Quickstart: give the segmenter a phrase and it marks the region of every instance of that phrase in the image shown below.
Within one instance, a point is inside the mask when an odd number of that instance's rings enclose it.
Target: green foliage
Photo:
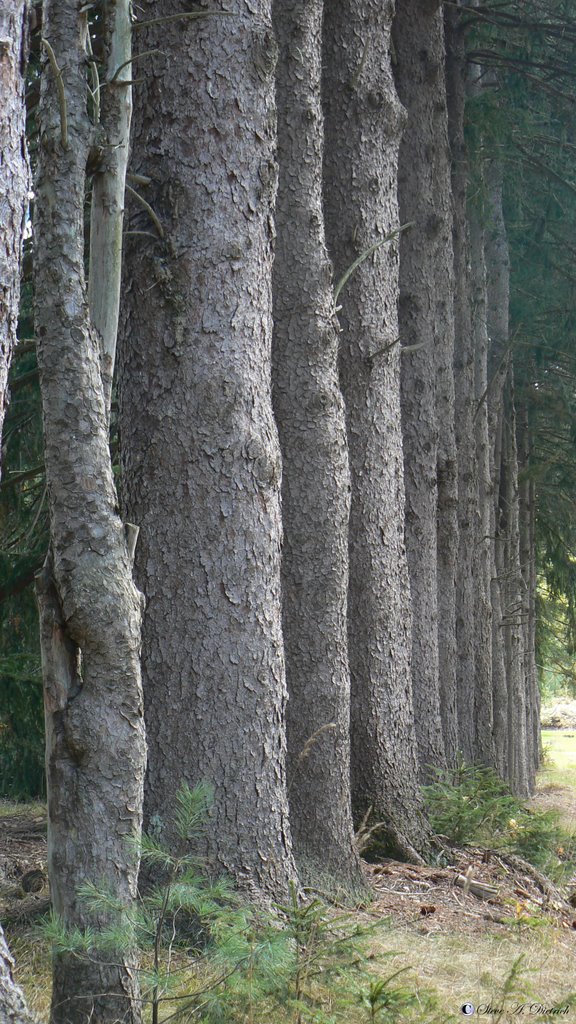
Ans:
[[[525,807],[520,800],[512,796],[507,786],[491,769],[460,763],[455,770],[437,770],[435,782],[423,788],[434,831],[456,845],[482,845],[515,853],[559,880],[573,872],[576,866],[576,839],[563,828],[556,813],[552,811],[537,811]]]
[[[401,953],[381,954],[379,963],[371,958],[370,942],[387,921],[364,926],[354,915],[338,913],[318,898],[303,900],[293,884],[286,902],[265,911],[243,901],[225,880],[210,881],[190,846],[197,838],[212,795],[208,786],[191,789],[184,785],[178,792],[170,826],[170,848],[156,837],[144,836],[140,847],[143,860],[161,874],[160,880],[141,895],[137,907],[129,912],[116,895],[90,882],[79,890],[90,924],[84,929],[68,929],[53,915],[43,927],[43,934],[57,950],[90,957],[96,950],[114,954],[114,950],[132,948],[139,953],[142,996],[153,1024],[173,1015],[175,1019],[193,1019],[205,1024],[255,1024],[271,1019],[281,1024],[335,1024],[342,1021],[378,1022],[439,1020],[434,995],[419,992],[403,978],[410,969],[404,965],[382,975],[367,969]]]

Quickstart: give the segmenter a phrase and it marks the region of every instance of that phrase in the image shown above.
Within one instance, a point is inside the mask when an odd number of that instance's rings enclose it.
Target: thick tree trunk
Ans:
[[[456,580],[456,627],[457,649],[456,681],[458,734],[457,747],[467,762],[475,761],[476,718],[475,713],[476,638],[479,627],[477,611],[478,582],[475,573],[478,558],[479,506],[478,462],[475,433],[476,393],[475,381],[476,310],[472,309],[473,281],[470,266],[470,246],[467,203],[467,193],[469,173],[464,135],[464,112],[466,92],[466,50],[460,11],[446,7],[445,18],[447,61],[447,92],[452,169],[454,272],[455,295],[454,300],[455,342],[454,353],[455,419],[458,471],[458,524],[459,538]],[[490,651],[490,634],[483,637]],[[446,743],[447,756],[452,759],[454,755]],[[491,724],[488,722],[488,739],[491,740]]]
[[[0,446],[7,399],[7,382],[12,353],[16,343],[20,293],[20,268],[25,219],[28,202],[29,174],[25,136],[26,113],[24,95],[25,88],[27,0],[5,0],[0,11],[0,93],[2,97],[2,115],[0,119],[0,209],[2,213],[2,240],[0,244]]]
[[[368,247],[385,243],[353,273],[341,294],[341,378],[345,398],[352,481],[352,500],[350,526],[349,649],[352,684],[352,778],[354,811],[359,817],[371,807],[378,818],[387,822],[390,846],[412,860],[427,849],[429,832],[423,818],[418,790],[410,669],[411,626],[408,576],[404,545],[404,494],[399,394],[399,353],[397,316],[398,246],[385,240],[399,226],[396,187],[398,146],[404,120],[391,75],[389,48],[393,5],[381,0],[346,0],[326,7],[323,90],[326,120],[325,181],[326,232],[337,280]]]
[[[124,527],[119,517],[108,443],[108,420],[98,340],[89,319],[84,268],[85,171],[93,131],[87,117],[86,58],[87,15],[72,5],[45,0],[42,27],[49,57],[42,74],[35,238],[35,303],[51,533],[51,555],[38,582],[46,722],[48,806],[48,860],[54,911],[68,929],[123,924],[123,913],[102,915],[90,912],[78,895],[78,887],[86,881],[112,892],[127,911],[135,896],[139,858],[132,840],[140,829],[145,751],[139,659],[141,598],[133,583]],[[106,1024],[119,1020],[137,1022],[141,1015],[129,941],[124,948],[102,953],[96,945],[87,956],[55,953],[51,1020],[55,1024]]]
[[[426,0],[400,0],[392,32],[396,56],[395,74],[400,99],[408,110],[408,121],[400,149],[399,182],[400,218],[414,226],[402,236],[400,251],[400,332],[403,345],[419,347],[402,361],[402,415],[407,508],[406,537],[412,596],[413,642],[412,666],[416,723],[421,772],[446,763],[445,732],[452,755],[456,733],[455,624],[455,560],[458,548],[453,382],[451,383],[453,348],[453,263],[451,191],[444,64],[443,12],[440,4]]]
[[[321,36],[324,0],[276,0],[274,19],[280,49],[277,75],[279,183],[276,211],[277,241],[274,268],[274,320],[273,365],[274,403],[283,459],[282,504],[284,539],[282,562],[283,623],[289,698],[287,710],[288,769],[290,815],[295,851],[302,877],[326,878],[349,887],[362,881],[354,849],[350,797],[350,688],[347,639],[348,536],[350,483],[344,406],[338,379],[338,328],[334,308],[331,267],[326,250],[322,198],[323,117],[321,107]]]
[[[137,7],[141,26],[136,33],[139,52],[149,51],[145,79],[134,97],[133,171],[150,184],[140,186],[149,208],[133,207],[130,228],[140,234],[127,245],[126,303],[121,351],[120,412],[124,506],[141,528],[136,574],[147,598],[143,650],[143,672],[150,743],[144,815],[159,830],[170,816],[179,782],[210,782],[216,791],[202,842],[213,870],[230,872],[239,882],[276,895],[284,894],[294,874],[285,779],[285,681],[280,599],[280,452],[271,401],[272,268],[273,210],[276,191],[274,77],[276,46],[272,32],[270,0],[234,0],[227,5],[228,17],[211,11],[206,18],[184,18],[180,0],[147,0]]]
[[[18,985],[14,982],[13,975],[14,962],[7,946],[2,928],[0,925],[0,1021],[4,1024],[35,1024],[35,1019],[28,1009],[25,1002],[24,997]]]

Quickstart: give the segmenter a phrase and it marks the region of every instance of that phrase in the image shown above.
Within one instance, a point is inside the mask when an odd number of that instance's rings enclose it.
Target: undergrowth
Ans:
[[[389,925],[388,918],[366,926],[352,913],[339,913],[318,898],[303,899],[293,884],[286,901],[266,910],[244,902],[226,881],[211,882],[200,860],[190,852],[211,797],[205,786],[191,790],[184,785],[177,794],[170,847],[157,836],[144,835],[140,847],[141,857],[159,881],[140,896],[138,906],[128,915],[115,896],[94,885],[86,885],[78,892],[89,914],[112,921],[110,928],[71,930],[53,916],[42,929],[54,949],[88,957],[103,949],[137,948],[140,965],[140,980],[145,1019],[153,1024],[168,1020],[193,1020],[205,1024],[259,1024],[270,1020],[278,1024],[334,1024],[338,1022],[391,1024],[399,1019],[416,1024],[448,1020],[439,1010],[434,994],[419,989],[401,952],[381,953],[376,960],[371,951],[376,933]]]
[[[558,812],[536,810],[526,807],[523,801],[513,796],[507,786],[492,769],[460,763],[454,770],[436,770],[434,781],[423,789],[432,826],[436,833],[456,845],[478,845],[519,855],[558,882],[566,880],[576,871],[576,836],[561,825]]]

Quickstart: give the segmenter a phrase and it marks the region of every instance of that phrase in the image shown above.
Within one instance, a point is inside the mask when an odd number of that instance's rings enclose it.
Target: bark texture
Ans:
[[[464,135],[464,112],[466,92],[466,50],[460,12],[453,8],[446,8],[444,17],[447,55],[446,72],[450,146],[452,159],[453,234],[454,262],[454,330],[455,427],[458,473],[458,542],[456,584],[456,631],[457,647],[456,680],[458,736],[457,747],[467,762],[471,763],[476,759],[475,740],[475,638],[478,625],[476,610],[477,581],[474,570],[476,566],[479,517],[478,466],[475,435],[475,337],[472,308],[472,286],[467,198],[469,172]],[[452,760],[455,752],[446,744],[447,757]],[[489,633],[484,639],[490,651],[491,638]]]
[[[404,545],[404,491],[399,393],[400,357],[397,320],[398,244],[387,242],[359,266],[342,291],[340,370],[345,401],[352,481],[350,532],[349,649],[352,685],[351,731],[353,807],[359,817],[371,806],[379,819],[387,822],[390,845],[411,860],[427,849],[429,834],[422,815],[418,787],[410,670],[411,625],[408,576]],[[396,187],[398,147],[405,118],[394,88],[389,53],[393,4],[379,0],[345,0],[327,6],[325,15],[323,97],[326,121],[324,192],[327,239],[337,281],[363,252],[399,227]]]
[[[29,174],[25,136],[25,123],[26,113],[24,95],[25,88],[27,0],[5,0],[0,11],[0,93],[2,97],[2,116],[0,120],[0,221],[2,225],[0,244],[0,445],[7,399],[7,382],[12,353],[16,344],[20,293],[20,268],[25,220],[28,202]]]
[[[321,43],[323,0],[276,0],[273,21],[279,46],[277,81],[279,183],[276,210],[277,239],[274,272],[273,394],[283,459],[282,504],[284,539],[282,562],[282,602],[288,690],[287,725],[290,818],[296,856],[302,877],[323,878],[350,886],[361,882],[358,858],[354,852],[350,794],[350,686],[347,637],[348,528],[350,505],[350,482],[344,406],[338,378],[338,327],[334,308],[331,266],[326,249],[322,197],[323,116],[321,106]]]
[[[35,1024],[35,1019],[28,1009],[20,988],[14,981],[13,975],[14,963],[6,943],[2,928],[0,925],[0,1021],[4,1024]]]
[[[87,16],[73,5],[47,0],[43,12],[43,34],[50,50],[42,73],[35,237],[35,312],[44,426],[46,475],[50,514],[51,554],[38,581],[46,723],[48,806],[48,859],[53,909],[69,929],[123,922],[123,913],[105,916],[89,912],[76,891],[84,881],[112,891],[127,910],[135,895],[138,866],[137,850],[127,840],[140,831],[145,750],[139,659],[141,600],[133,582],[123,523],[119,517],[108,443],[108,422],[98,340],[89,319],[84,268],[85,170],[93,132],[86,111],[86,53]],[[114,1021],[138,1022],[141,1016],[130,948],[103,953],[94,948],[86,958],[58,952],[54,957],[52,1024],[110,1024]]]
[[[495,562],[495,501],[491,467],[491,451],[488,408],[489,390],[488,371],[487,286],[484,245],[484,233],[477,210],[471,207],[469,213],[471,257],[471,305],[475,363],[474,372],[475,392],[474,413],[475,445],[477,465],[478,511],[472,572],[474,581],[474,699],[472,703],[472,760],[495,767],[505,776],[506,752],[506,686],[503,661],[500,657],[501,648],[493,648],[492,634],[494,617],[500,617],[500,595]]]
[[[455,558],[457,553],[456,472],[454,437],[454,398],[451,383],[453,346],[453,264],[451,192],[444,65],[443,10],[438,3],[427,0],[400,0],[394,22],[395,75],[399,96],[409,115],[400,150],[398,186],[401,222],[414,224],[402,237],[400,249],[400,335],[404,346],[418,346],[418,350],[405,355],[402,362],[402,414],[406,492],[406,541],[411,584],[413,632],[412,669],[415,714],[421,773],[446,763],[445,732],[452,751],[456,734],[455,645]]]
[[[203,850],[214,870],[230,872],[239,883],[280,896],[294,873],[285,780],[285,679],[280,600],[280,453],[271,400],[272,271],[273,209],[276,191],[274,76],[277,50],[272,32],[270,0],[231,0],[222,15],[151,22],[183,14],[178,0],[148,0],[137,8],[142,25],[137,31],[138,52],[150,51],[146,77],[134,98],[133,171],[151,181],[144,189],[149,209],[132,207],[126,258],[126,299],[120,361],[120,416],[124,508],[141,527],[136,576],[147,597],[142,660],[150,745],[145,805],[147,824],[163,829],[182,778],[192,786],[204,780],[214,785],[214,800],[205,831]]]

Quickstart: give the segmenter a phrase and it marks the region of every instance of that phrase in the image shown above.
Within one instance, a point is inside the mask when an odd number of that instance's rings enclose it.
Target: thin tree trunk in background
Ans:
[[[509,337],[509,292],[510,270],[508,246],[502,204],[502,172],[497,158],[485,161],[484,170],[486,201],[484,240],[484,251],[487,287],[487,326],[490,343],[488,362],[487,402],[490,457],[489,475],[493,489],[491,531],[494,547],[494,561],[491,594],[492,614],[492,668],[494,740],[498,766],[502,776],[511,779],[513,739],[509,711],[511,701],[505,645],[505,608],[504,581],[506,568],[505,553],[505,535],[502,519],[501,494],[501,478],[503,454],[504,406],[504,389],[510,362]]]
[[[399,392],[400,358],[397,315],[398,243],[385,242],[350,278],[342,292],[340,370],[345,401],[352,480],[350,531],[349,648],[352,685],[351,735],[353,807],[360,818],[371,806],[377,818],[387,822],[389,844],[399,855],[415,860],[429,845],[429,832],[423,817],[418,786],[411,685],[410,652],[411,625],[408,577],[404,545],[404,492]],[[327,241],[338,279],[362,253],[399,227],[396,187],[398,146],[404,120],[391,75],[389,49],[393,4],[379,0],[345,0],[325,7],[323,100],[326,120],[324,195]]]
[[[466,49],[460,11],[446,7],[445,14],[447,73],[448,124],[452,158],[453,233],[455,298],[454,303],[455,337],[454,364],[455,398],[455,426],[458,462],[458,526],[459,538],[456,579],[456,630],[457,648],[456,681],[458,738],[457,747],[467,762],[472,763],[476,758],[476,720],[475,709],[476,639],[480,625],[478,617],[478,581],[476,576],[480,511],[479,500],[478,458],[475,434],[476,395],[475,390],[475,351],[478,310],[471,308],[473,299],[467,200],[469,172],[464,135],[464,112],[466,93]],[[489,634],[483,637],[489,652],[491,640]],[[454,757],[447,744],[447,755],[451,761]],[[488,738],[491,739],[491,724],[488,724]]]
[[[338,327],[334,310],[332,270],[326,250],[322,201],[323,117],[321,107],[321,37],[324,0],[276,0],[273,21],[280,49],[277,76],[279,185],[276,209],[277,240],[274,267],[274,313],[273,368],[274,404],[283,459],[282,510],[284,537],[282,560],[283,625],[289,698],[287,709],[288,777],[291,826],[298,866],[304,880],[352,886],[362,882],[358,858],[354,851],[350,795],[350,687],[347,638],[348,540],[350,485],[344,405],[338,378]]]
[[[235,0],[227,5],[228,14],[145,25],[135,32],[139,52],[148,51],[145,79],[134,95],[133,171],[150,184],[137,186],[146,202],[132,206],[127,247],[125,302],[120,359],[120,421],[124,508],[141,527],[136,576],[147,597],[142,658],[150,746],[144,815],[159,831],[168,823],[180,782],[213,784],[214,800],[200,845],[213,871],[229,872],[240,884],[283,897],[294,874],[285,779],[285,678],[280,599],[280,451],[271,400],[272,275],[273,213],[276,192],[274,74],[277,50],[272,31],[270,0]],[[182,14],[180,0],[143,0],[136,9],[141,22]]]
[[[0,207],[2,213],[2,238],[0,244],[0,449],[2,438],[2,431],[7,401],[7,383],[12,354],[16,343],[20,296],[20,274],[22,247],[30,181],[25,136],[26,109],[25,104],[25,71],[27,59],[27,16],[28,6],[26,0],[4,0],[0,14],[0,94],[2,98],[2,114],[0,118]]]
[[[452,372],[453,340],[453,268],[451,194],[444,65],[443,13],[440,4],[414,0],[400,0],[394,22],[395,74],[399,95],[409,114],[400,150],[398,186],[401,222],[415,225],[402,236],[400,248],[400,336],[404,346],[419,346],[418,350],[404,355],[402,363],[402,415],[406,493],[406,540],[411,583],[413,632],[412,667],[415,713],[421,772],[425,778],[430,769],[446,764],[445,732],[452,752],[456,733],[455,652],[455,558],[457,553],[456,480],[453,395],[447,392],[447,369]]]
[[[471,761],[505,770],[505,741],[507,726],[507,696],[503,658],[493,660],[493,620],[495,616],[500,620],[500,595],[495,564],[495,500],[491,469],[491,451],[488,409],[488,360],[489,342],[487,324],[487,285],[484,246],[484,233],[477,210],[470,205],[468,216],[470,235],[471,277],[471,306],[475,367],[474,424],[477,471],[477,504],[476,531],[471,540],[473,547],[472,575],[474,587],[474,698],[471,702]]]
[[[533,497],[533,481],[530,476],[530,427],[528,406],[524,400],[518,416],[519,506],[519,521],[520,563],[523,581],[523,596],[522,619],[524,655],[524,674],[526,698],[526,751],[528,786],[532,792],[535,787],[535,773],[538,766],[539,754],[539,728],[535,728],[536,713],[539,709],[537,697],[538,687],[535,654],[535,559],[533,547],[533,531],[534,511],[532,503]]]
[[[89,318],[84,267],[84,221],[86,166],[93,133],[87,114],[86,57],[87,16],[72,5],[45,0],[42,29],[51,61],[45,60],[42,74],[35,235],[35,317],[43,410],[46,475],[50,513],[51,553],[38,582],[45,701],[48,804],[48,859],[53,909],[67,929],[124,924],[124,913],[91,913],[76,892],[85,881],[112,892],[128,912],[136,893],[138,854],[130,839],[138,836],[141,822],[145,745],[139,659],[141,598],[132,581],[131,561],[117,504],[108,440],[108,416],[98,340]],[[56,951],[53,971],[52,1024],[109,1024],[116,1021],[139,1022],[141,1011],[130,943],[125,948],[103,952],[96,947],[85,957]]]
[[[506,673],[508,685],[509,747],[509,775],[511,787],[514,793],[522,797],[530,796],[531,788],[528,763],[527,704],[523,616],[526,604],[526,590],[520,562],[520,534],[518,460],[516,437],[516,419],[513,382],[510,380],[505,411],[502,451],[502,470],[503,478],[501,490],[505,558],[502,590],[503,596],[503,617]]]

